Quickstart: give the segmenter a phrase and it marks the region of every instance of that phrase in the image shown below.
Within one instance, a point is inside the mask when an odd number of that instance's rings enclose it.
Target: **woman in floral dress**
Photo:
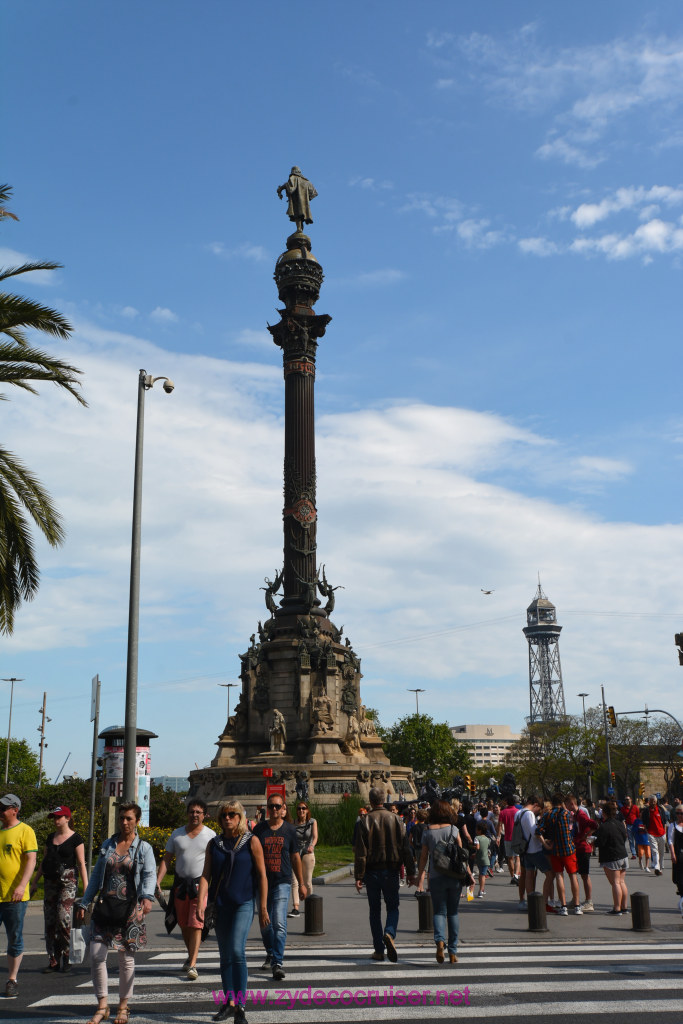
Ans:
[[[119,832],[104,842],[81,904],[83,912],[100,892],[93,911],[90,948],[91,974],[99,1006],[87,1024],[101,1024],[109,1018],[106,957],[109,949],[116,949],[119,961],[119,1003],[114,1024],[128,1024],[129,1016],[128,1002],[133,993],[135,952],[146,945],[145,917],[152,908],[156,877],[156,867],[152,846],[138,837],[136,829],[141,816],[141,808],[135,803],[123,803],[119,809]]]

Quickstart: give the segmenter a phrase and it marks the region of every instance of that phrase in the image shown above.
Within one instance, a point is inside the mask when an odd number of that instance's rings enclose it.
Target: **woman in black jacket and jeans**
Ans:
[[[628,838],[625,823],[617,819],[618,808],[616,803],[607,803],[603,810],[603,820],[599,827],[595,836],[595,842],[599,852],[599,861],[612,888],[613,898],[613,909],[608,912],[610,915],[619,916],[628,911],[628,892],[625,880],[625,875],[628,865],[627,846]]]

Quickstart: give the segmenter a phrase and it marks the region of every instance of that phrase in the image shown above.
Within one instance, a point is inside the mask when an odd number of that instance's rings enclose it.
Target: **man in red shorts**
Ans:
[[[159,867],[157,878],[158,889],[175,856],[175,875],[173,887],[174,909],[189,956],[183,965],[187,981],[195,981],[198,977],[196,962],[200,944],[203,922],[197,918],[197,887],[204,865],[206,846],[216,834],[203,824],[207,809],[206,803],[200,799],[191,799],[187,807],[188,824],[174,830],[168,840],[165,853]]]
[[[572,835],[571,817],[564,805],[564,798],[562,794],[557,793],[552,796],[552,809],[544,821],[541,840],[545,849],[549,852],[551,865],[554,872],[558,895],[561,905],[558,914],[563,917],[568,915],[566,903],[563,873],[566,869],[568,874],[574,903],[573,913],[579,915],[583,913],[580,903],[579,882],[578,882],[576,850]]]

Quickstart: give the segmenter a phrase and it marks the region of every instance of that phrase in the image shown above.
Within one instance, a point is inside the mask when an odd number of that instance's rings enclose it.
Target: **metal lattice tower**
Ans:
[[[543,591],[539,580],[537,594],[527,610],[527,625],[523,630],[528,642],[529,658],[530,713],[528,724],[555,722],[561,722],[566,716],[559,648],[559,637],[562,627],[557,624],[555,607],[547,598]]]

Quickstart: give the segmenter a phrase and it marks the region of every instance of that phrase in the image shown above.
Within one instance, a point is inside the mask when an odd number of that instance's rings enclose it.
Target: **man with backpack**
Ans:
[[[527,898],[535,889],[537,871],[544,873],[543,894],[547,906],[552,895],[554,874],[540,838],[537,834],[537,818],[544,808],[540,797],[532,793],[524,799],[522,808],[516,815],[513,827],[512,844],[513,852],[520,857],[525,869],[525,893]],[[527,910],[527,900],[520,898],[519,909]]]

